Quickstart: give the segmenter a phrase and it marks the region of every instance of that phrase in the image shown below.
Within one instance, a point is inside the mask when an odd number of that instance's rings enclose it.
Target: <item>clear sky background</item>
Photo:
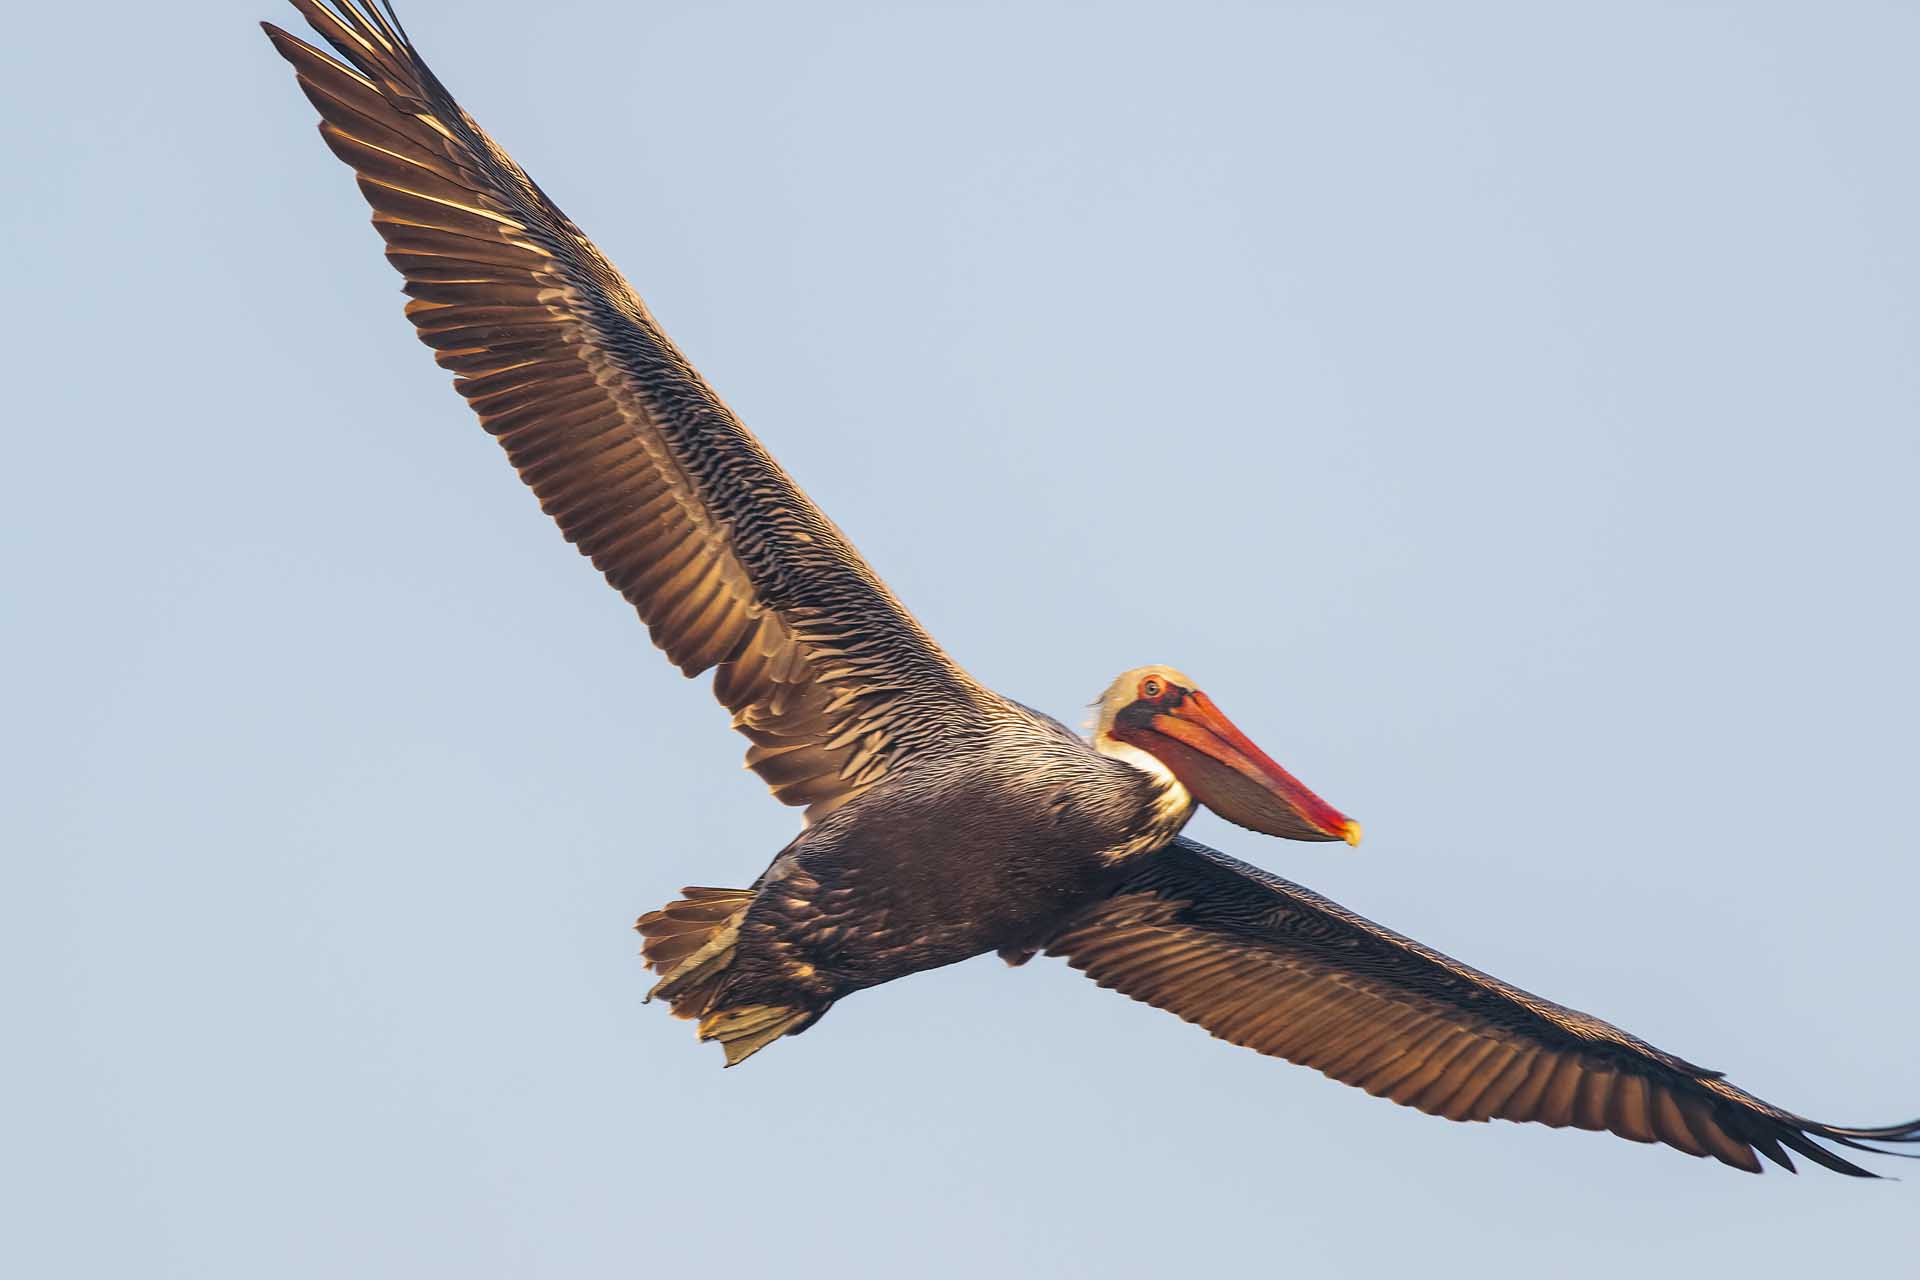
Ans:
[[[631,276],[692,358],[956,657],[990,685],[1072,722],[1119,669],[1162,660],[1189,670],[1256,739],[1369,831],[1361,851],[1267,840],[1202,815],[1191,831],[1498,975],[1613,1020],[1788,1107],[1845,1124],[1920,1114],[1915,966],[1920,347],[1920,16],[1910,5],[524,4],[407,0],[401,16],[455,93]],[[1914,1274],[1920,1185],[1738,1172],[1594,1134],[1442,1123],[1225,1044],[1045,961],[1011,972],[991,957],[863,994],[735,1072],[643,995],[631,920],[689,883],[745,884],[798,826],[752,777],[707,690],[674,675],[625,606],[554,533],[411,333],[361,199],[254,20],[295,18],[271,0],[23,7],[1,47],[8,259],[4,643],[5,1036],[0,1271],[28,1277],[925,1276]]]

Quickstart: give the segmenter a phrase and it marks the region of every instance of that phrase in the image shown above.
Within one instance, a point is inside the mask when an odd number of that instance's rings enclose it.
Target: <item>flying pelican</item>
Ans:
[[[1290,839],[1359,841],[1361,830],[1258,748],[1190,678],[1165,665],[1125,672],[1104,691],[1091,740],[980,685],[949,658],[694,370],[615,268],[450,96],[388,9],[363,0],[291,0],[339,58],[263,23],[321,116],[324,142],[353,169],[410,300],[405,313],[549,515],[639,613],[656,643],[687,677],[714,671],[714,691],[750,744],[746,760],[781,801],[805,807],[804,827],[748,889],[696,888],[637,922],[658,995],[736,1064],[780,1038],[807,1030],[848,993],[995,950],[1014,965],[1046,952],[1108,986],[1241,1044],[1437,1116],[1600,1129],[1760,1172],[1762,1156],[1793,1169],[1788,1149],[1839,1173],[1876,1177],[1825,1144],[1889,1155],[1868,1143],[1920,1143],[1920,1124],[1842,1128],[1793,1115],[1597,1019],[1534,996],[1361,918],[1318,895],[1179,835],[1198,804],[1254,831]]]

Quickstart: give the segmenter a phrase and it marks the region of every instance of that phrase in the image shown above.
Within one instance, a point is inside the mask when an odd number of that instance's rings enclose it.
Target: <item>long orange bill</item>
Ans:
[[[1122,717],[1112,730],[1115,736],[1153,754],[1166,765],[1199,802],[1230,821],[1262,833],[1298,840],[1361,842],[1361,827],[1315,795],[1246,737],[1204,694],[1193,690],[1175,704],[1139,710],[1148,714]]]

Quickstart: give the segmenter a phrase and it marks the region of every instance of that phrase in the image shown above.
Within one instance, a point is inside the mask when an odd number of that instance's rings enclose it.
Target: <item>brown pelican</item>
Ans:
[[[1788,1149],[1840,1173],[1873,1176],[1834,1149],[1920,1141],[1920,1123],[1853,1129],[1804,1120],[1607,1024],[1510,986],[1178,834],[1199,803],[1251,830],[1292,839],[1359,841],[1359,829],[1256,747],[1191,679],[1163,665],[1127,672],[1106,688],[1091,741],[977,683],[944,653],[688,363],[614,267],[455,102],[387,10],[359,0],[292,0],[338,58],[266,25],[321,117],[324,142],[353,169],[407,292],[407,316],[548,513],[636,609],[658,645],[687,676],[714,671],[714,691],[750,744],[746,760],[783,802],[806,807],[804,828],[748,889],[694,888],[638,922],[659,995],[735,1062],[811,1026],[849,992],[995,950],[1016,965],[1044,951],[1099,982],[1242,1044],[1437,1116],[1607,1130],[1759,1172],[1762,1156],[1792,1169]]]

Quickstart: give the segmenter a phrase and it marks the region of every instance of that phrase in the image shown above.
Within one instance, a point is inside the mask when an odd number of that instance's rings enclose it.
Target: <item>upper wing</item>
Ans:
[[[656,642],[688,676],[716,667],[715,692],[753,744],[747,758],[780,798],[819,816],[871,785],[924,742],[962,732],[992,697],[947,657],[673,346],[620,274],[448,94],[392,18],[354,0],[292,2],[346,63],[263,23],[322,116],[323,139],[357,174],[392,263],[406,277],[407,315],[550,515],[639,612]]]
[[[1872,1152],[1862,1141],[1920,1142],[1920,1121],[1879,1129],[1848,1129],[1813,1122],[1773,1107],[1719,1078],[1588,1015],[1545,1001],[1359,917],[1311,891],[1180,837],[1155,854],[1118,891],[1065,928],[1046,948],[1100,983],[1196,1023],[1222,1039],[1317,1068],[1336,1080],[1452,1120],[1501,1119],[1610,1131],[1639,1142],[1659,1142],[1759,1173],[1758,1152],[1791,1170],[1785,1146],[1839,1173],[1875,1176],[1812,1139]]]

